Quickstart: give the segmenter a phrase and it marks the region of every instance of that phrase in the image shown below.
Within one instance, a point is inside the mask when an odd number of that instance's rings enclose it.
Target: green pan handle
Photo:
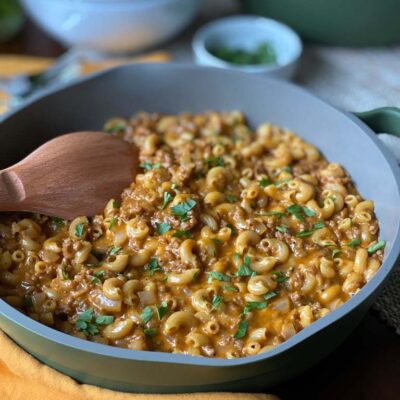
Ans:
[[[375,132],[380,133],[386,133],[394,135],[400,138],[400,108],[392,107],[383,107],[364,112],[354,112],[353,114],[363,121],[366,124]]]

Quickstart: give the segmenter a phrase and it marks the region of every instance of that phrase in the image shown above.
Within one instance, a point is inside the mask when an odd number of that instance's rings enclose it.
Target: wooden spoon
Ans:
[[[82,215],[91,216],[102,211],[109,199],[118,199],[123,189],[129,186],[135,176],[138,164],[138,152],[136,147],[117,138],[101,132],[79,132],[60,136],[44,144],[20,162],[6,169],[0,171],[0,211],[21,211],[36,212],[65,219],[71,219]]]

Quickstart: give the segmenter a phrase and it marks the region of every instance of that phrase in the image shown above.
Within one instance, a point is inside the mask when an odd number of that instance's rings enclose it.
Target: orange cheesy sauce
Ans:
[[[348,174],[340,165],[326,161],[315,148],[290,131],[266,123],[252,131],[241,112],[234,111],[223,113],[164,115],[140,113],[128,120],[119,118],[108,121],[105,130],[137,146],[140,150],[141,171],[119,199],[112,199],[105,207],[103,214],[90,218],[82,216],[70,222],[41,215],[5,213],[0,216],[0,296],[7,302],[38,321],[79,338],[128,349],[160,351],[211,357],[237,358],[268,351],[340,306],[374,276],[382,261],[384,241],[378,241],[378,226],[372,201],[364,200],[356,191]]]

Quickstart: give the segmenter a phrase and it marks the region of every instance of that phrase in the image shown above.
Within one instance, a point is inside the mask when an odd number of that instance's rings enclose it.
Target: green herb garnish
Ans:
[[[243,259],[243,263],[239,268],[235,274],[235,275],[240,277],[245,276],[255,276],[256,274],[256,272],[250,269],[251,259],[247,254]]]
[[[229,194],[225,194],[225,196],[226,200],[230,203],[234,203],[238,201],[238,200],[237,196]]]
[[[321,229],[325,226],[324,222],[320,221],[320,222],[315,223],[312,228],[313,229],[307,230],[303,230],[296,234],[297,237],[306,237],[310,236],[317,230]]]
[[[258,183],[260,184],[258,185],[264,188],[274,183],[269,179],[265,178],[261,178],[263,179],[260,179]]]
[[[153,336],[157,335],[158,331],[156,329],[152,328],[147,328],[143,329],[143,331],[144,332],[146,336]]]
[[[276,291],[273,291],[269,292],[265,294],[264,294],[263,298],[267,301],[277,296],[278,294],[278,292]]]
[[[254,49],[250,50],[246,49],[223,46],[208,50],[212,53],[211,54],[220,59],[227,62],[232,64],[243,65],[256,65],[275,64],[277,61],[277,57],[274,48],[267,42],[262,41]]]
[[[168,203],[172,201],[173,197],[169,192],[164,192],[163,197],[163,204],[161,208],[161,209],[165,209],[168,204]]]
[[[277,283],[282,283],[286,282],[289,278],[288,275],[287,277],[283,271],[273,271],[272,274],[276,278],[274,278]]]
[[[180,230],[178,230],[174,232],[172,236],[174,237],[181,238],[191,238],[193,236],[192,232],[188,231]]]
[[[288,225],[284,224],[280,226],[278,226],[277,225],[276,230],[282,233],[286,233],[288,228]]]
[[[219,308],[221,304],[222,300],[220,296],[216,295],[215,294],[212,298],[211,302],[212,306],[211,311],[213,311]]]
[[[149,162],[144,162],[140,164],[140,168],[141,167],[147,172],[151,170],[158,169],[162,166],[161,165],[160,163],[155,163],[153,164]]]
[[[228,286],[227,284],[222,286],[222,289],[228,292],[238,292],[239,290],[235,286],[229,285]]]
[[[101,316],[97,316],[95,319],[96,324],[101,325],[107,325],[111,324],[114,320],[114,318],[113,316],[105,315],[99,315]]]
[[[170,225],[166,223],[156,223],[156,229],[158,234],[161,235],[167,232],[171,229]]]
[[[208,283],[211,283],[213,279],[220,281],[229,282],[231,279],[231,277],[227,275],[220,272],[214,271],[209,271],[208,273],[207,271],[208,277]]]
[[[153,309],[150,307],[148,306],[144,308],[142,313],[141,313],[140,317],[143,321],[145,324],[149,322],[153,317]]]
[[[376,243],[368,247],[368,252],[369,254],[373,254],[373,253],[382,248],[385,247],[387,241],[381,240]]]
[[[238,325],[238,328],[235,334],[234,333],[234,338],[239,339],[240,339],[246,336],[248,327],[248,323],[245,321],[240,321]]]
[[[116,223],[117,222],[117,218],[115,217],[113,217],[110,222],[108,229],[111,231],[113,227]]]
[[[244,308],[242,312],[242,316],[243,316],[255,309],[259,309],[258,310],[266,308],[268,304],[267,303],[266,301],[261,302],[255,301],[251,301],[253,302],[246,302],[246,306]]]
[[[126,129],[126,125],[124,123],[120,122],[115,122],[117,123],[112,124],[109,126],[106,125],[105,131],[108,133],[115,133],[123,131]]]
[[[94,273],[92,279],[91,278],[91,283],[96,284],[101,284],[101,282],[100,278],[102,278],[104,274],[104,271],[98,271]]]
[[[308,217],[313,217],[317,215],[313,210],[307,207],[303,206],[303,210],[304,214]]]
[[[111,246],[108,250],[108,255],[111,256],[117,255],[122,249],[122,247],[117,247]]]
[[[113,203],[112,204],[114,209],[119,209],[121,205],[121,203],[119,201],[113,200]]]
[[[360,245],[361,244],[361,240],[359,239],[353,239],[348,243],[345,245],[352,248],[354,248]]]
[[[171,208],[172,214],[177,216],[182,220],[183,220],[187,219],[187,215],[196,205],[197,204],[195,200],[191,199],[187,199],[187,200],[172,207]]]
[[[159,320],[163,320],[162,319],[168,312],[168,303],[166,301],[162,301],[160,306],[158,307],[156,307],[156,312]]]
[[[150,272],[150,276],[153,276],[156,271],[162,271],[162,269],[160,266],[156,257],[152,257],[149,262],[144,268],[145,270]]]
[[[51,219],[51,223],[57,227],[58,228],[60,228],[64,226],[65,225],[65,221],[63,219],[56,217],[52,217]]]
[[[303,210],[303,208],[296,204],[292,204],[292,205],[286,208],[286,211],[300,221],[304,221]]]
[[[78,238],[82,238],[84,230],[84,224],[80,223],[75,226],[75,236]]]
[[[61,272],[63,280],[69,280],[71,279],[68,273],[65,268],[65,265],[62,265],[61,268]]]
[[[79,330],[83,332],[88,336],[93,336],[99,332],[97,325],[107,325],[113,322],[114,318],[113,316],[106,316],[108,315],[100,316],[94,316],[94,312],[92,308],[90,308],[83,312],[78,314],[78,317],[75,323],[75,327]]]
[[[218,166],[220,166],[224,167],[225,165],[224,159],[222,157],[216,156],[214,156],[209,158],[204,161],[210,168]]]
[[[332,252],[332,258],[335,258],[336,255],[342,251],[339,249],[333,249]]]

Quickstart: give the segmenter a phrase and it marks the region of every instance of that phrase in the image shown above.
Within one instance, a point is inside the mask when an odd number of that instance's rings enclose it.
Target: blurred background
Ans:
[[[398,92],[400,88],[400,26],[397,17],[400,13],[400,1],[393,0],[213,0],[0,0],[0,106],[3,110],[25,99],[40,89],[73,79],[80,75],[121,63],[143,61],[196,63],[243,70],[279,79],[291,79],[345,110],[361,111],[380,106],[400,106]],[[50,67],[56,60],[55,67],[43,75],[35,76]]]

